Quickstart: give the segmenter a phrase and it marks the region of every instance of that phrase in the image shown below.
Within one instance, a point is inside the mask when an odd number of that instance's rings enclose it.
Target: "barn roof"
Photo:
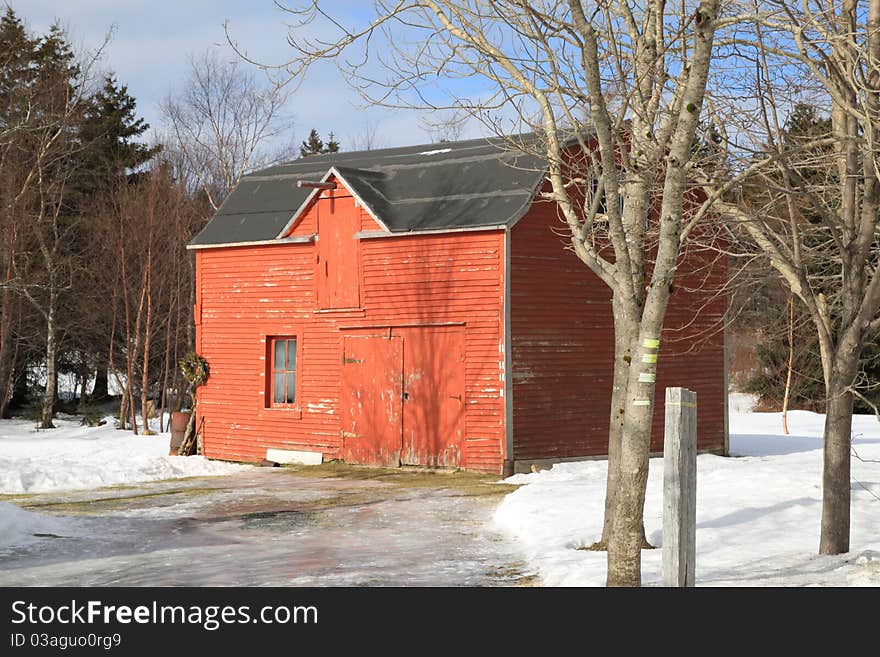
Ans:
[[[373,215],[392,232],[428,231],[510,225],[525,213],[547,167],[542,159],[510,148],[506,139],[482,139],[376,150],[311,156],[271,167],[244,176],[206,226],[190,243],[191,248],[276,240],[314,190],[297,187],[297,180],[319,180],[331,173],[340,175],[344,182]],[[534,135],[520,135],[511,139],[534,143]]]

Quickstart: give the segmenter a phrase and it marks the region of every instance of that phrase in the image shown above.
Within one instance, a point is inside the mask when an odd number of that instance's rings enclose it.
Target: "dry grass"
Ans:
[[[333,478],[368,481],[375,481],[401,487],[416,488],[435,488],[452,489],[464,495],[484,497],[503,496],[515,490],[517,486],[498,483],[500,476],[445,469],[433,469],[417,467],[379,468],[346,464],[341,462],[333,461],[319,465],[312,466],[290,465],[283,467],[298,476],[318,478]]]

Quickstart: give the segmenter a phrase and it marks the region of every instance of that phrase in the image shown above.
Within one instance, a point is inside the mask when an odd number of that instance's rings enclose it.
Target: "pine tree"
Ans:
[[[28,35],[23,24],[11,8],[8,8],[0,21],[0,130],[5,131],[13,129],[21,116],[19,111],[27,105],[21,101],[26,97],[25,90],[32,87],[36,74],[34,63],[37,42]]]
[[[127,86],[119,84],[114,75],[107,75],[102,86],[88,101],[79,132],[83,147],[82,162],[77,183],[77,192],[86,202],[101,190],[150,160],[158,153],[159,147],[150,147],[135,140],[149,130],[149,124],[136,115],[136,101],[128,92]]]
[[[335,153],[339,151],[340,145],[336,140],[333,131],[328,134],[328,142],[325,144],[321,139],[316,129],[312,128],[309,134],[308,139],[302,142],[300,148],[300,155],[304,158],[316,154],[322,154]]]

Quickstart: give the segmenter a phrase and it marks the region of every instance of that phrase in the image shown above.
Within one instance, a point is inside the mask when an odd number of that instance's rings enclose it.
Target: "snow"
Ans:
[[[753,394],[741,393],[734,393],[732,392],[728,394],[728,407],[730,412],[740,414],[749,413],[753,410],[757,403],[757,396]]]
[[[452,148],[443,148],[445,149],[428,150],[430,151],[419,152],[418,155],[426,155],[426,156],[446,153],[451,152]]]
[[[846,555],[818,556],[821,508],[822,434],[824,415],[803,411],[789,411],[789,436],[781,434],[781,413],[748,413],[754,402],[745,395],[730,396],[731,458],[705,454],[698,457],[697,546],[696,585],[721,586],[880,586],[880,424],[873,415],[855,415],[853,429],[851,552]],[[505,498],[494,515],[494,526],[518,542],[525,560],[547,586],[602,586],[605,579],[606,553],[575,549],[595,542],[601,534],[607,464],[604,460],[557,464],[547,471],[511,476],[504,483],[526,484]],[[659,547],[662,542],[662,458],[650,459],[644,524],[649,542]],[[660,585],[661,549],[642,552],[642,578],[645,585]]]
[[[32,420],[14,419],[0,421],[0,494],[38,493],[52,491],[82,489],[183,477],[226,474],[239,471],[250,466],[208,460],[200,456],[168,456],[170,433],[147,436],[116,430],[114,418],[108,417],[105,425],[98,427],[81,426],[78,418],[60,418],[55,421],[57,429],[37,430]]]
[[[7,548],[27,545],[38,541],[42,538],[48,536],[57,536],[76,532],[73,520],[69,518],[55,517],[32,512],[26,511],[10,503],[0,502],[0,550]]]
[[[851,553],[835,556],[817,555],[821,507],[822,415],[804,411],[789,412],[790,436],[782,435],[779,413],[751,413],[754,400],[745,395],[730,396],[731,458],[703,454],[698,457],[697,552],[697,585],[731,586],[880,586],[880,423],[871,415],[854,417]],[[61,418],[55,430],[37,430],[32,420],[0,420],[0,494],[52,493],[114,485],[129,485],[172,478],[232,474],[229,493],[235,501],[242,495],[239,478],[266,473],[262,469],[192,457],[167,456],[169,435],[141,436],[117,430],[111,417],[103,427],[81,427],[77,418]],[[601,586],[605,581],[606,553],[575,549],[593,543],[601,534],[607,463],[600,460],[559,464],[548,470],[508,478],[505,483],[525,484],[505,497],[495,512],[490,528],[514,543],[529,571],[537,573],[542,584],[550,586]],[[94,533],[87,518],[42,514],[0,501],[0,551],[40,541],[41,535],[75,537],[84,542]],[[645,514],[646,533],[651,543],[661,546],[662,458],[651,459]],[[661,550],[643,550],[643,583],[659,586]],[[161,504],[153,510],[158,517],[173,522],[173,508]],[[434,510],[416,505],[410,513],[432,515]],[[308,549],[320,549],[319,536],[313,536]],[[143,529],[149,535],[157,529],[150,526]]]

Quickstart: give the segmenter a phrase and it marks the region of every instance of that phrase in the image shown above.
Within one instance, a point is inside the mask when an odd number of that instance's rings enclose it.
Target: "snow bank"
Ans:
[[[66,518],[54,517],[26,511],[12,504],[0,502],[0,549],[25,545],[37,541],[46,536],[58,536],[72,533],[74,529],[71,519]]]
[[[728,398],[729,411],[732,413],[750,413],[757,404],[758,400],[757,395],[746,393],[729,393]]]
[[[825,416],[805,411],[789,412],[790,436],[782,435],[780,413],[744,413],[731,411],[731,459],[707,454],[698,456],[697,547],[697,585],[880,585],[880,425],[873,416],[854,417],[854,450],[862,460],[853,457],[851,553],[834,557],[817,556],[821,508],[822,430]],[[592,543],[601,535],[607,463],[602,461],[559,464],[545,471],[512,477],[504,481],[526,485],[506,497],[495,513],[495,525],[518,542],[528,563],[537,571],[546,586],[596,586],[605,584],[606,554],[575,549]],[[644,524],[649,541],[658,547],[662,541],[662,458],[650,460]],[[643,583],[659,585],[661,549],[642,551]]]
[[[34,421],[20,420],[0,420],[0,493],[10,494],[79,489],[191,476],[220,475],[238,471],[249,466],[207,460],[203,457],[168,456],[170,435],[136,436],[130,432],[115,430],[113,418],[107,418],[107,425],[95,428],[80,426],[78,419],[59,419],[54,422],[58,428],[51,430],[36,430]]]

